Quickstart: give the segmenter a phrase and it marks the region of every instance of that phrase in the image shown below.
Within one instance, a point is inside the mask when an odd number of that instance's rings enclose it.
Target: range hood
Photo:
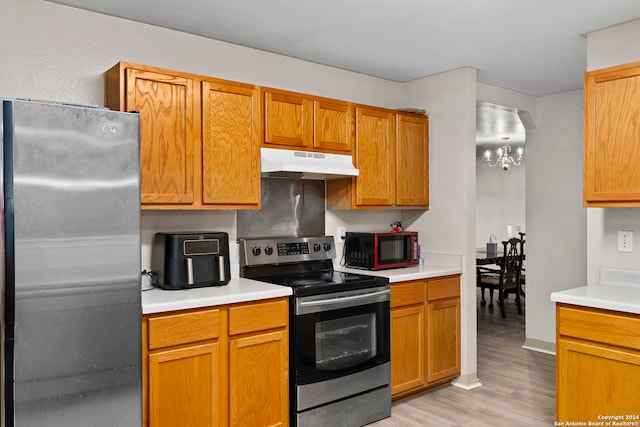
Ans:
[[[352,156],[348,155],[322,153],[283,149],[261,148],[261,176],[271,178],[307,179],[324,180],[336,179],[353,177],[359,175],[359,170],[353,166]]]

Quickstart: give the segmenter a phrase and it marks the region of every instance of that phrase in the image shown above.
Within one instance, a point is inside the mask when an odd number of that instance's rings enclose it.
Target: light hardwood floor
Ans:
[[[521,348],[525,338],[524,315],[518,315],[513,296],[506,301],[507,319],[502,319],[497,305],[493,312],[478,304],[478,375],[482,386],[468,391],[454,386],[447,386],[393,406],[391,417],[369,425],[377,427],[426,427],[471,426],[475,427],[552,426],[555,419],[555,356]]]

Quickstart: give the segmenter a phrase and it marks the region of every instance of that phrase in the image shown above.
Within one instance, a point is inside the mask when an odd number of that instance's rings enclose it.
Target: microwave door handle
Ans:
[[[218,273],[219,271],[218,277],[220,282],[224,282],[226,280],[225,263],[225,257],[221,255],[219,256],[218,257]]]

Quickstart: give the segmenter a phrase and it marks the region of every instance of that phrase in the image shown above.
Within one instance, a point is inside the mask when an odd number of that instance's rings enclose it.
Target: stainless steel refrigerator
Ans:
[[[139,115],[105,109],[6,99],[2,104],[3,197],[1,233],[3,332],[3,418],[7,427],[58,427],[141,426],[141,352],[139,134]]]

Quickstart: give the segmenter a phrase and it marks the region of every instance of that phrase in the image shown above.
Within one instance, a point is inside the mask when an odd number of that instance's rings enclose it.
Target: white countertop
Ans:
[[[602,268],[600,272],[600,283],[551,293],[551,300],[557,302],[617,311],[636,314],[640,314],[640,271],[611,269],[606,268]]]
[[[386,277],[389,278],[389,282],[391,283],[431,278],[450,275],[461,274],[461,269],[457,267],[448,266],[426,265],[421,266],[411,267],[381,270],[368,270],[349,268],[342,266],[336,270],[352,273],[367,275]]]
[[[142,313],[147,314],[229,304],[287,296],[292,294],[291,288],[243,278],[232,278],[227,285],[181,290],[163,290],[158,288],[142,291]]]
[[[293,294],[291,288],[238,277],[238,265],[232,265],[232,278],[228,285],[181,290],[164,290],[157,288],[142,291],[142,314],[148,314],[157,313],[259,300],[287,296]],[[350,272],[358,274],[379,276],[389,278],[390,283],[430,278],[458,274],[462,274],[461,261],[462,256],[456,255],[429,253],[423,253],[424,265],[420,266],[394,269],[373,271],[340,267],[336,267],[335,270]]]
[[[640,314],[640,286],[626,285],[596,284],[598,285],[590,285],[552,293],[551,300],[557,302],[617,311],[638,314]]]
[[[385,277],[389,278],[390,283],[424,279],[458,274],[462,274],[461,259],[461,255],[456,255],[429,253],[423,253],[422,257],[424,261],[424,265],[419,266],[380,270],[369,270],[350,268],[343,266],[335,266],[336,270],[352,273]]]

